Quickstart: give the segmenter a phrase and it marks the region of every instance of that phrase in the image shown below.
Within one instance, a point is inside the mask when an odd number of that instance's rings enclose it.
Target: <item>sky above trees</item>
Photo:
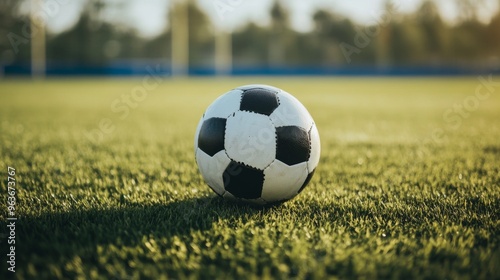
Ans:
[[[216,46],[224,46],[226,60],[236,67],[267,67],[271,68],[304,66],[327,67],[376,66],[380,68],[417,66],[434,67],[474,67],[484,69],[500,68],[500,9],[491,8],[494,18],[483,16],[481,10],[489,3],[499,4],[500,0],[448,0],[457,12],[455,21],[446,18],[438,0],[413,1],[419,5],[415,8],[392,1],[383,0],[377,11],[361,4],[359,10],[369,10],[366,20],[360,20],[332,4],[303,5],[302,9],[292,6],[298,2],[270,1],[271,7],[264,6],[259,12],[252,8],[258,2],[240,2],[241,0],[209,0],[212,6],[190,3],[175,6],[176,28],[169,28],[167,15],[170,7],[165,1],[163,8],[152,4],[155,0],[134,1],[102,0],[46,0],[43,13],[51,24],[65,26],[57,32],[55,28],[46,37],[46,57],[49,64],[59,63],[100,67],[122,61],[157,60],[168,62],[174,58],[185,57],[173,50],[183,49],[188,59],[183,60],[193,69],[210,69],[221,60],[221,51],[216,51]],[[6,8],[0,10],[3,26],[0,26],[0,39],[0,64],[27,63],[30,59],[33,48],[26,14],[8,13]],[[309,14],[313,21],[309,33],[293,27],[298,14]],[[229,39],[226,32],[216,32],[214,24],[233,31]],[[11,2],[10,10],[17,11],[16,5],[29,2]],[[184,35],[187,40],[178,40],[180,32]],[[78,20],[74,25],[70,20],[73,16]],[[188,19],[178,16],[183,14],[189,14]],[[179,42],[183,43],[181,47],[174,48]],[[49,3],[60,3],[57,7]],[[61,14],[68,18],[64,21]],[[75,1],[81,4],[79,9]]]
[[[103,20],[112,23],[134,28],[144,37],[153,37],[162,33],[168,26],[168,10],[173,0],[103,0],[106,5],[99,15]],[[290,13],[291,27],[298,31],[308,32],[313,28],[312,16],[317,9],[323,9],[345,16],[358,23],[365,24],[376,22],[383,13],[386,0],[353,0],[349,1],[333,0],[287,0],[281,2]],[[215,25],[231,30],[236,30],[246,25],[249,21],[254,22],[258,25],[268,25],[270,21],[269,12],[275,0],[195,0],[203,11],[209,16]],[[435,0],[443,19],[452,23],[462,16],[463,11],[468,6],[460,6],[460,3],[473,4],[477,18],[483,23],[487,23],[499,8],[499,0]],[[69,1],[61,1],[60,11],[47,19],[47,24],[50,33],[58,33],[70,29],[78,20],[87,0],[73,0]],[[393,4],[400,13],[409,13],[415,11],[421,4],[423,0],[393,0]],[[20,9],[25,13],[29,11],[29,0]]]

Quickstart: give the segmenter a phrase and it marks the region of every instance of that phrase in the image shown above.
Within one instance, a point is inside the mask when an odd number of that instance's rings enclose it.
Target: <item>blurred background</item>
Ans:
[[[0,76],[31,75],[38,77],[50,75],[144,75],[148,65],[154,65],[167,75],[177,76],[196,75],[409,75],[452,75],[490,73],[500,74],[500,0],[409,0],[401,1],[379,0],[374,1],[288,0],[88,0],[0,0]]]

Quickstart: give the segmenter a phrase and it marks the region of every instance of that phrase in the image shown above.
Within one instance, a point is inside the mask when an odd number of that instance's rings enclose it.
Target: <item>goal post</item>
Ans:
[[[171,6],[170,12],[171,28],[171,68],[172,76],[177,77],[183,77],[188,75],[189,63],[189,34],[188,7],[190,1],[173,0]]]
[[[31,0],[30,20],[31,36],[31,74],[33,78],[37,79],[41,79],[45,78],[46,72],[46,40],[45,21],[44,17],[40,16],[43,9],[43,0]]]
[[[230,75],[232,71],[232,36],[231,32],[227,31],[222,28],[216,28],[215,35],[215,71],[217,76],[223,76]]]

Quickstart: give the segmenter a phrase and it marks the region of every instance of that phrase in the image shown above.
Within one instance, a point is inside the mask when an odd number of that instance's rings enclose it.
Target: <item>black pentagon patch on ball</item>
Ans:
[[[224,142],[226,123],[226,119],[220,118],[210,118],[203,123],[199,133],[198,142],[198,147],[203,151],[210,156],[213,156],[224,149]]]
[[[223,174],[223,181],[225,189],[233,195],[238,198],[251,199],[256,199],[261,197],[264,179],[264,175],[263,171],[246,166],[233,161],[232,161],[225,170]]]
[[[288,165],[292,165],[307,161],[310,155],[310,140],[309,135],[307,131],[299,127],[295,126],[276,127],[277,137],[277,142],[276,159],[277,159]]]
[[[270,116],[274,110],[279,106],[278,98],[275,92],[266,89],[260,88],[255,88],[243,92],[240,106],[240,110],[252,112],[261,114]]]
[[[315,172],[315,168],[313,171],[309,173],[301,187],[298,191],[298,193],[301,193],[303,190],[308,184],[312,178]]]

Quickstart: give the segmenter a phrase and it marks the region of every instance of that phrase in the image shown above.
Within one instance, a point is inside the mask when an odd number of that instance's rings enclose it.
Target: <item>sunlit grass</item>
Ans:
[[[443,118],[444,112],[474,95],[479,82],[473,78],[449,79],[283,78],[164,80],[142,100],[126,105],[123,100],[142,84],[141,79],[121,80],[90,79],[86,80],[5,81],[0,84],[0,167],[3,172],[1,201],[6,204],[7,165],[16,168],[18,181],[16,275],[20,278],[158,278],[163,274],[175,279],[190,278],[284,278],[384,278],[491,279],[500,277],[500,142],[500,87],[462,118],[459,126]],[[295,199],[277,207],[261,210],[225,202],[215,196],[203,182],[194,161],[193,142],[195,127],[204,110],[217,96],[234,87],[251,83],[265,83],[281,87],[298,97],[309,110],[317,123],[322,141],[322,158],[311,184]],[[3,210],[1,226],[5,228],[7,214]],[[2,274],[10,275],[3,260]],[[3,241],[1,256],[8,252]],[[444,133],[434,138],[436,129]]]

